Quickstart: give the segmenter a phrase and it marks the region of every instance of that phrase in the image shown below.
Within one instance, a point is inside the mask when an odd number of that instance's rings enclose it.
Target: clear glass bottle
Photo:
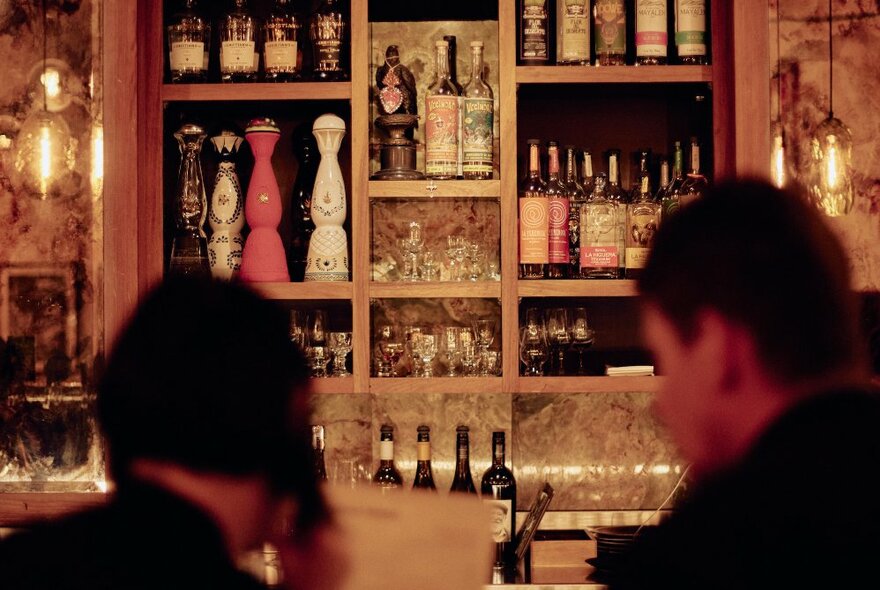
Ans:
[[[672,180],[666,186],[661,203],[662,215],[664,219],[675,214],[680,205],[681,189],[686,179],[684,174],[683,150],[680,141],[676,141],[674,145],[673,168],[672,172],[673,176]]]
[[[561,65],[588,65],[590,61],[590,21],[589,0],[557,0],[556,29],[556,64]]]
[[[493,459],[491,466],[484,472],[481,482],[481,495],[491,514],[491,538],[495,545],[492,581],[494,583],[513,582],[516,564],[515,546],[516,534],[516,508],[517,486],[513,472],[505,465],[505,432],[497,431],[492,434]]]
[[[594,40],[596,59],[596,65],[604,66],[625,65],[626,53],[626,9],[624,0],[595,0],[593,9],[594,29]]]
[[[253,82],[258,79],[259,55],[257,48],[257,21],[249,9],[247,0],[234,0],[232,9],[222,16],[219,28],[220,38],[220,61],[221,81],[226,82]]]
[[[442,179],[454,179],[458,171],[458,146],[459,142],[458,131],[459,110],[458,91],[450,80],[449,67],[448,42],[440,40],[435,42],[435,80],[427,90],[425,114],[425,145],[426,174],[429,178]]]
[[[687,175],[681,189],[680,206],[684,206],[701,197],[708,190],[708,182],[706,178],[700,171],[700,147],[697,137],[691,137],[691,162],[690,171]]]
[[[608,167],[608,185],[606,190],[607,198],[617,203],[619,208],[617,220],[618,226],[617,232],[618,258],[619,269],[618,274],[618,278],[623,278],[625,273],[625,258],[623,255],[625,251],[626,221],[626,211],[628,206],[629,196],[620,183],[620,162],[621,150],[617,149],[612,149],[607,151]]]
[[[618,204],[608,198],[606,191],[607,179],[605,173],[599,173],[596,177],[592,193],[581,209],[581,244],[580,255],[581,277],[588,279],[618,279],[619,267],[618,259],[621,254],[618,245]]]
[[[666,0],[636,0],[635,7],[636,25],[635,29],[636,65],[662,65],[667,63],[668,45],[667,6]]]
[[[707,33],[706,0],[675,0],[675,39],[679,64],[701,65],[708,63],[707,56]]]
[[[456,492],[473,494],[477,493],[471,474],[469,459],[469,427],[462,425],[457,427],[456,432],[456,461],[455,472],[450,492]]]
[[[207,199],[200,160],[201,150],[206,134],[203,128],[194,124],[184,124],[174,135],[178,142],[181,155],[181,159],[176,192],[176,232],[173,239],[169,267],[169,274],[202,276],[211,277],[207,249],[207,241],[204,227],[207,216]]]
[[[183,0],[180,10],[172,16],[171,23],[167,26],[168,60],[172,83],[198,83],[207,81],[209,52],[210,48],[211,28],[210,24],[199,11],[197,0]]]
[[[586,196],[589,196],[592,192],[595,180],[593,166],[591,150],[587,148],[582,149],[581,169],[580,182]]]
[[[569,218],[568,222],[569,234],[569,250],[570,254],[569,277],[573,279],[580,278],[580,210],[586,199],[586,193],[578,181],[576,155],[576,149],[572,146],[565,146],[566,157],[565,176],[565,184],[569,197]]]
[[[519,32],[518,55],[520,63],[527,65],[548,65],[550,58],[550,25],[548,0],[519,0]]]
[[[288,82],[299,78],[302,64],[301,18],[293,11],[292,0],[275,0],[273,8],[263,27],[263,63],[265,80],[272,82]]]
[[[654,235],[659,227],[660,219],[660,205],[656,200],[651,187],[651,179],[648,167],[650,159],[650,151],[640,151],[640,170],[638,186],[634,189],[632,198],[627,210],[627,228],[625,257],[626,279],[638,279],[641,275],[646,263],[649,250],[653,243]]]
[[[568,190],[561,179],[560,173],[559,150],[557,142],[551,140],[548,144],[548,179],[546,187],[546,194],[548,202],[548,260],[547,277],[553,279],[568,279],[570,261],[569,254],[569,212],[570,204]]]
[[[491,179],[493,172],[494,104],[493,90],[484,80],[483,41],[474,41],[470,43],[472,60],[471,78],[464,90],[463,110],[461,114],[462,132],[463,175],[465,179]]]
[[[373,477],[373,483],[382,489],[383,491],[402,488],[403,484],[403,478],[395,466],[394,459],[393,426],[383,424],[380,428],[380,463]]]
[[[316,81],[337,81],[347,79],[347,72],[343,65],[343,60],[348,49],[348,45],[346,33],[346,20],[339,8],[337,0],[322,0],[312,18],[310,24],[310,37],[313,49],[313,76]]]
[[[430,427],[421,424],[417,429],[417,465],[413,485],[413,489],[422,489],[436,491],[436,486],[433,477],[432,471],[431,456]]]
[[[548,201],[546,193],[546,184],[541,177],[540,160],[540,140],[532,139],[527,141],[529,148],[529,171],[519,188],[519,266],[521,279],[544,279],[549,261],[549,234]]]
[[[656,201],[661,204],[661,211],[666,189],[670,181],[670,165],[667,157],[663,155],[660,159],[658,189],[655,198]]]
[[[324,456],[325,440],[324,425],[312,425],[312,439],[313,459],[314,471],[315,475],[318,480],[328,480]]]

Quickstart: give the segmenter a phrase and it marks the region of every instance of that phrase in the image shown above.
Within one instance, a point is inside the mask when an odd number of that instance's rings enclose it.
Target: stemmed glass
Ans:
[[[483,265],[486,259],[486,254],[483,247],[476,240],[467,244],[467,257],[470,269],[469,276],[470,281],[478,281],[483,271]]]
[[[401,240],[402,246],[407,258],[405,265],[405,280],[414,281],[419,281],[419,268],[418,259],[424,245],[425,240],[423,228],[421,223],[417,221],[410,221],[407,225],[409,235]]]
[[[486,359],[488,348],[494,342],[496,322],[494,319],[477,319],[473,321],[473,328],[475,337],[475,341],[480,352],[480,365],[479,376],[488,376],[489,374]]]
[[[409,358],[411,366],[411,376],[420,376],[422,372],[422,363],[421,358],[415,349],[416,345],[416,340],[422,329],[421,327],[409,325],[403,329],[405,351]]]
[[[317,377],[323,377],[327,376],[326,370],[330,360],[330,352],[327,346],[326,315],[323,310],[314,310],[311,315],[307,329],[308,346],[307,353],[312,372],[312,376]]]
[[[593,344],[595,334],[594,330],[590,328],[586,308],[582,307],[578,307],[573,310],[570,318],[569,331],[572,347],[577,351],[578,357],[578,375],[584,375],[583,352]]]
[[[458,273],[456,279],[458,281],[464,280],[463,275],[463,270],[464,260],[466,259],[468,250],[468,241],[466,237],[462,235],[455,236],[455,248],[454,255],[458,269]]]
[[[462,365],[462,371],[464,376],[474,376],[479,359],[478,354],[478,350],[475,337],[471,328],[464,327],[459,329],[459,335],[460,357]]]
[[[437,352],[437,343],[438,337],[435,333],[427,331],[413,334],[412,344],[414,354],[418,356],[422,363],[423,369],[422,376],[428,378],[433,377],[433,371],[432,362]]]
[[[305,325],[306,323],[304,313],[299,310],[294,309],[290,311],[289,330],[289,338],[304,354],[306,350],[307,338]]]
[[[542,324],[532,324],[524,326],[520,331],[520,357],[525,366],[524,376],[541,376],[544,374],[543,367],[549,356],[549,349],[546,336],[546,331]]]
[[[334,331],[329,333],[330,344],[330,348],[333,353],[333,377],[344,377],[352,375],[347,371],[346,364],[346,359],[352,348],[351,340],[352,338],[352,333],[347,331]]]
[[[379,325],[376,336],[374,351],[376,367],[376,377],[392,377],[393,367],[383,352],[382,347],[383,342],[399,342],[395,326],[387,324]]]
[[[437,264],[434,252],[429,250],[423,253],[421,262],[419,266],[420,275],[422,281],[433,281],[437,273]]]
[[[445,326],[442,331],[439,349],[447,364],[446,376],[451,377],[457,376],[456,368],[455,366],[461,355],[460,336],[460,331],[458,327],[454,326]]]
[[[571,342],[569,334],[569,326],[567,320],[567,310],[564,308],[555,308],[548,310],[547,325],[546,327],[548,340],[555,353],[556,371],[556,375],[561,376],[565,374],[565,350]]]
[[[449,235],[447,238],[447,245],[445,251],[449,263],[450,275],[449,279],[456,281],[462,280],[462,267],[465,251],[464,237],[460,235]]]
[[[404,352],[405,348],[403,343],[393,339],[379,341],[379,349],[384,365],[388,367],[389,372],[387,376],[392,377],[398,377],[396,366]],[[379,374],[378,376],[386,376],[386,375]]]

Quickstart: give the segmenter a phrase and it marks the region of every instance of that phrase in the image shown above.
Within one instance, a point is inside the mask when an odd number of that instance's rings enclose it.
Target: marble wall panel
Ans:
[[[331,481],[344,485],[367,481],[372,475],[372,463],[371,430],[372,414],[370,397],[365,394],[323,394],[314,396],[312,400],[312,422],[325,426],[325,464],[328,476]]]

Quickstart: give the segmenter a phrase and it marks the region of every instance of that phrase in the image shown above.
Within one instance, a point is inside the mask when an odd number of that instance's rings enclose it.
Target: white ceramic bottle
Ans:
[[[220,158],[218,170],[216,174],[209,215],[209,222],[212,232],[208,245],[209,260],[212,276],[218,279],[231,280],[240,267],[244,241],[241,235],[245,222],[243,208],[244,200],[234,160],[243,139],[233,131],[225,129],[210,139]]]

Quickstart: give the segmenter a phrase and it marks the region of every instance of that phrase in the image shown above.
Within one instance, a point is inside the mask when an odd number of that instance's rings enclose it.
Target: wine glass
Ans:
[[[389,369],[388,377],[398,377],[397,364],[404,352],[405,348],[403,342],[392,339],[379,341],[379,350],[384,363]]]
[[[460,357],[462,365],[462,371],[464,376],[474,376],[479,359],[478,354],[478,350],[474,334],[471,328],[464,327],[459,329],[459,334],[458,334],[460,350]]]
[[[422,362],[420,357],[414,348],[417,335],[421,333],[422,327],[409,325],[405,327],[403,332],[404,338],[405,351],[409,358],[411,369],[411,376],[420,376],[422,371]]]
[[[310,346],[327,346],[326,318],[326,314],[324,310],[313,310],[308,326],[308,338]]]
[[[352,374],[347,371],[346,362],[347,355],[352,351],[352,333],[348,331],[334,331],[329,333],[330,347],[333,354],[333,377],[344,377],[349,376]]]
[[[525,325],[520,331],[520,357],[525,366],[524,376],[541,376],[544,374],[543,367],[549,356],[549,349],[546,336],[546,331],[542,325],[539,324]]]
[[[454,255],[458,270],[456,278],[457,281],[463,281],[463,267],[464,261],[467,255],[468,247],[468,241],[466,237],[462,235],[455,236],[454,244],[455,243]]]
[[[434,252],[429,250],[423,253],[421,262],[419,268],[421,280],[426,281],[433,281],[437,273],[437,264]]]
[[[421,361],[423,369],[422,376],[428,378],[433,377],[433,371],[432,362],[437,352],[437,342],[438,338],[435,333],[428,331],[423,331],[413,335],[413,351]]]
[[[564,308],[553,308],[548,310],[546,327],[548,341],[555,353],[556,374],[561,376],[565,374],[565,351],[570,343],[569,328],[567,317],[567,310]]]
[[[405,267],[406,280],[415,281],[419,281],[418,264],[418,259],[424,245],[425,240],[423,228],[421,223],[417,221],[410,221],[406,226],[408,231],[407,236],[402,239],[403,248],[407,256],[407,260]]]
[[[469,279],[474,282],[478,281],[483,272],[483,268],[486,258],[486,254],[479,242],[474,241],[467,244],[467,258],[469,262]]]
[[[476,343],[480,352],[480,366],[479,376],[488,376],[488,369],[485,365],[485,358],[489,347],[494,342],[496,322],[494,319],[477,319],[473,321],[473,327]]]
[[[578,356],[578,375],[584,375],[583,355],[585,350],[593,345],[595,333],[590,327],[586,308],[582,307],[573,308],[570,319],[569,330],[570,338],[572,346],[577,352]]]
[[[446,376],[451,377],[457,376],[456,368],[455,366],[461,355],[460,338],[460,331],[458,327],[454,326],[447,326],[442,329],[439,350],[445,360],[447,368],[446,372]]]

